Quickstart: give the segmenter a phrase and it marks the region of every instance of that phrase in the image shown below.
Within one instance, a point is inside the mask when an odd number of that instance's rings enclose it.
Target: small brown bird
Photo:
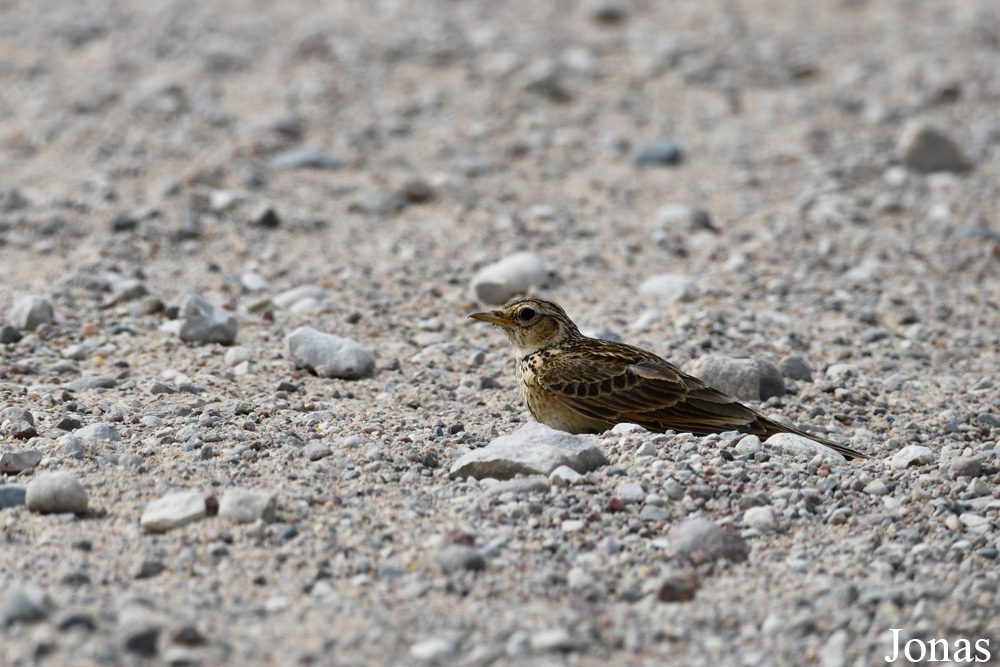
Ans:
[[[734,430],[766,437],[779,433],[791,433],[819,442],[849,458],[868,458],[865,454],[848,447],[771,420],[697,378],[687,374],[655,354],[633,346],[584,336],[557,303],[540,298],[523,298],[510,301],[495,311],[472,314],[471,318],[500,326],[514,345],[517,359],[516,371],[520,395],[534,418],[550,427],[572,433],[601,433],[620,423],[634,423],[656,432],[672,430],[703,435]]]

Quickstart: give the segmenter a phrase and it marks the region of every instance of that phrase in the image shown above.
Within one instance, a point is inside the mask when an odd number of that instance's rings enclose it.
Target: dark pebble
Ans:
[[[683,159],[683,150],[677,145],[668,141],[661,141],[648,144],[642,147],[635,152],[632,157],[632,164],[637,167],[656,166],[672,166],[680,164]]]

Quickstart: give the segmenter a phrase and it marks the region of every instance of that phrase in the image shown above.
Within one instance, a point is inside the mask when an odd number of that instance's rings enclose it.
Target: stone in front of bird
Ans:
[[[845,446],[774,421],[650,352],[630,345],[585,337],[557,303],[539,298],[513,299],[495,311],[472,314],[471,318],[501,326],[515,348],[518,388],[523,401],[535,419],[553,428],[573,433],[601,433],[620,423],[634,423],[656,432],[671,430],[703,435],[734,430],[767,437],[779,433],[790,433],[819,442],[849,458],[868,458],[865,454]]]

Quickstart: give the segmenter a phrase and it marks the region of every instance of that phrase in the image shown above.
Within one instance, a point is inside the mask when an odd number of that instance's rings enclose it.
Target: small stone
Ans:
[[[785,383],[780,371],[773,363],[764,360],[741,359],[712,355],[707,355],[690,364],[687,370],[691,374],[704,380],[714,388],[743,401],[762,401],[775,396],[782,396],[785,392]]]
[[[249,218],[249,226],[267,229],[275,229],[281,225],[281,219],[273,206],[265,203],[257,207],[251,214]]]
[[[161,628],[155,623],[140,612],[135,614],[122,614],[123,622],[115,634],[121,639],[124,650],[147,658],[155,656],[158,651],[157,646]]]
[[[156,559],[143,558],[136,566],[132,576],[136,579],[145,579],[154,577],[166,570],[166,566],[163,561]]]
[[[556,102],[562,102],[569,99],[569,95],[563,84],[563,72],[557,61],[550,59],[544,59],[531,65],[521,72],[520,77],[521,86],[527,91],[549,99]]]
[[[88,502],[88,496],[86,490],[76,477],[66,472],[53,472],[40,474],[28,484],[26,494],[26,504],[30,510],[41,513],[74,513],[81,514],[87,512]]]
[[[11,212],[21,210],[30,206],[30,202],[21,192],[17,187],[8,187],[0,191],[0,212]]]
[[[331,448],[326,444],[319,441],[314,441],[309,443],[304,447],[303,452],[310,461],[316,461],[331,455]]]
[[[279,153],[272,157],[269,163],[272,168],[284,170],[289,169],[315,169],[332,170],[339,169],[345,166],[345,162],[325,152],[314,148],[304,147],[299,147]]]
[[[20,439],[25,440],[36,436],[37,434],[34,424],[34,417],[28,410],[15,406],[11,406],[0,411],[0,435],[6,435],[16,439]]]
[[[207,512],[206,504],[201,491],[171,492],[148,504],[140,520],[140,526],[151,532],[165,532],[203,518]]]
[[[374,215],[387,216],[393,215],[405,209],[410,202],[405,195],[395,190],[384,188],[375,188],[363,191],[351,206],[351,210]]]
[[[667,551],[673,557],[687,559],[696,564],[713,561],[724,558],[732,562],[740,562],[746,559],[749,553],[749,547],[742,537],[706,519],[692,519],[671,528],[668,534],[669,545]]]
[[[26,491],[25,487],[13,485],[4,485],[0,487],[0,510],[6,509],[26,504]]]
[[[980,477],[976,477],[971,480],[966,490],[974,497],[978,498],[983,496],[990,495],[992,491],[992,489],[989,484]]]
[[[637,167],[660,166],[675,166],[682,163],[684,156],[683,150],[675,143],[668,141],[657,141],[642,146],[633,154],[631,160],[633,165]]]
[[[744,455],[753,454],[763,450],[759,436],[753,435],[747,435],[740,438],[740,439],[735,448],[737,452]]]
[[[297,367],[303,367],[318,372],[317,368],[321,366],[327,367],[329,376],[344,379],[357,379],[374,376],[375,372],[375,361],[366,349],[354,340],[323,333],[309,327],[300,327],[287,337],[286,341],[290,357]]]
[[[797,355],[787,355],[782,357],[778,364],[778,369],[785,378],[807,382],[812,382],[813,378],[811,367],[805,359]]]
[[[915,466],[920,466],[927,465],[935,461],[935,457],[932,451],[928,447],[917,445],[910,445],[903,448],[892,457],[890,464],[893,469],[903,469]]]
[[[45,618],[47,614],[44,603],[39,603],[26,591],[17,587],[10,587],[0,605],[0,627],[4,628],[17,623],[31,623]]]
[[[443,638],[429,638],[418,642],[412,645],[409,652],[411,657],[422,662],[440,663],[449,659],[456,655],[458,651],[458,647],[453,641]]]
[[[83,392],[95,389],[105,389],[117,387],[117,381],[113,378],[95,373],[85,371],[80,377],[64,385],[67,390],[75,392]]]
[[[19,299],[11,308],[9,316],[11,324],[21,330],[32,331],[41,325],[54,323],[55,319],[51,302],[46,298],[35,296],[26,296]]]
[[[0,456],[0,473],[17,474],[23,471],[35,468],[42,461],[42,453],[37,450],[28,450],[19,452],[6,452]]]
[[[84,425],[81,419],[67,415],[60,419],[55,428],[64,431],[74,431],[83,427]]]
[[[530,645],[532,650],[540,652],[557,651],[571,651],[577,647],[577,643],[567,629],[559,627],[538,631],[531,635],[530,640]]]
[[[559,466],[565,465],[582,474],[606,464],[607,460],[599,446],[582,437],[555,430],[537,422],[530,422],[513,433],[495,439],[485,447],[471,451],[460,458],[452,465],[450,472],[452,477],[466,477],[508,479],[518,474],[547,476]]]
[[[853,364],[843,363],[835,363],[826,368],[826,376],[832,379],[842,379],[856,377],[859,375],[859,367]]]
[[[471,281],[471,289],[477,300],[487,304],[498,305],[505,303],[515,296],[527,294],[532,288],[546,286],[551,278],[541,258],[536,253],[524,252],[507,257],[480,269]]]
[[[120,464],[123,468],[137,470],[141,469],[145,464],[145,460],[140,454],[124,454],[120,459]]]
[[[623,502],[627,504],[637,504],[642,502],[646,496],[646,492],[641,485],[637,483],[628,482],[620,485],[616,491],[616,496]]]
[[[195,294],[188,297],[180,308],[179,317],[182,321],[178,334],[181,340],[188,342],[231,344],[235,341],[239,327],[238,322],[234,314],[225,309],[210,303],[199,295]]]
[[[552,485],[550,481],[543,476],[537,475],[531,475],[533,476],[521,477],[505,480],[495,483],[486,490],[485,497],[492,497],[497,496],[507,493],[511,493],[515,495],[540,494],[544,494],[549,492]]]
[[[659,274],[648,278],[642,282],[638,289],[640,294],[647,297],[665,300],[670,303],[693,302],[697,291],[695,281],[687,276],[676,274]]]
[[[277,496],[276,492],[260,492],[241,489],[229,489],[219,502],[218,517],[229,519],[237,523],[251,523],[258,520],[262,520],[266,523],[272,523],[276,520]]]
[[[770,506],[761,506],[748,508],[744,514],[744,522],[748,527],[753,528],[763,533],[769,533],[775,531],[777,523],[774,511]]]
[[[680,500],[684,497],[685,493],[684,487],[676,480],[671,478],[666,481],[663,487],[665,495],[672,500]]]
[[[445,573],[467,570],[478,571],[486,568],[486,560],[478,548],[461,544],[449,544],[439,549],[435,556],[435,560]]]
[[[926,173],[947,171],[952,172],[963,171],[971,167],[962,152],[952,139],[942,131],[917,120],[906,126],[901,134],[897,147],[897,153],[903,165],[915,171]]]
[[[0,344],[8,344],[15,343],[21,340],[22,336],[18,328],[9,324],[0,326]]]
[[[804,456],[813,457],[818,454],[824,458],[839,462],[846,461],[845,457],[837,451],[806,437],[790,433],[778,433],[769,437],[765,442],[768,447],[792,456]]]
[[[101,422],[88,425],[75,431],[74,436],[82,441],[96,441],[121,442],[121,437],[116,428],[112,424],[104,422]]]
[[[950,473],[956,477],[978,477],[982,469],[982,465],[980,459],[969,457],[959,457],[952,460],[950,467]]]
[[[684,602],[693,600],[700,586],[700,582],[697,572],[691,568],[683,568],[669,573],[662,578],[656,587],[656,598],[662,602]]]
[[[270,286],[270,282],[263,276],[259,274],[251,272],[247,272],[240,276],[240,284],[247,292],[254,293],[258,293],[267,290]]]

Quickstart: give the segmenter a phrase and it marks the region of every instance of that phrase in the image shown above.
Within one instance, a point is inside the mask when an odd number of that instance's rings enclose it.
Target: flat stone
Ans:
[[[582,474],[606,464],[607,460],[600,447],[583,437],[555,430],[537,422],[530,422],[513,433],[496,438],[486,447],[469,452],[458,459],[452,466],[450,472],[452,477],[465,477],[509,479],[518,474],[547,476],[559,466],[565,465]]]
[[[502,481],[494,484],[487,489],[484,495],[487,497],[492,497],[507,493],[512,493],[516,495],[529,494],[541,494],[548,493],[551,489],[551,483],[546,477],[540,476],[531,476],[527,477],[517,478]]]
[[[799,381],[812,382],[813,378],[812,368],[805,359],[797,355],[787,355],[781,358],[777,366],[783,377]]]
[[[10,323],[21,330],[31,331],[43,324],[53,323],[55,319],[51,303],[47,298],[36,296],[26,296],[17,300],[11,309],[9,315]]]
[[[101,422],[88,425],[75,431],[74,436],[82,441],[98,441],[121,442],[121,437],[116,428],[112,424],[104,422]]]
[[[746,559],[749,553],[749,547],[742,537],[706,519],[692,519],[671,528],[668,534],[669,545],[667,551],[672,557],[687,559],[696,564],[718,560],[723,558],[733,562],[740,562]]]
[[[780,370],[771,362],[755,359],[742,359],[713,355],[707,355],[696,360],[688,366],[687,372],[705,381],[714,388],[742,401],[761,401],[776,396],[782,396],[785,392],[785,382]]]
[[[902,449],[893,456],[890,462],[891,467],[895,469],[903,469],[915,466],[920,466],[927,465],[935,461],[935,456],[931,449],[925,446],[917,445],[909,445]]]
[[[471,281],[471,289],[477,300],[492,305],[500,305],[517,296],[527,294],[531,289],[547,285],[551,277],[541,257],[531,252],[524,252],[509,256],[499,261],[484,267],[478,271]]]
[[[0,473],[17,474],[23,471],[35,468],[42,461],[42,453],[37,450],[28,450],[17,452],[6,452],[0,456]]]
[[[643,296],[658,299],[671,303],[689,302],[694,300],[697,290],[695,281],[687,276],[676,274],[658,274],[648,278],[641,283],[637,291]]]
[[[148,504],[140,520],[140,526],[151,532],[165,532],[198,520],[206,516],[207,510],[204,498],[200,491],[172,492]]]
[[[38,475],[28,484],[26,494],[26,504],[30,510],[41,513],[66,513],[70,512],[79,514],[86,513],[88,506],[88,496],[86,490],[76,477],[66,472],[51,472]]]
[[[182,341],[190,342],[230,344],[236,340],[239,327],[237,319],[233,313],[225,309],[210,303],[198,294],[192,294],[183,303],[179,312],[179,317],[182,321],[178,334]]]
[[[81,376],[63,385],[68,391],[81,392],[101,388],[107,389],[116,387],[118,383],[114,378],[90,372],[84,372]]]
[[[266,523],[272,523],[276,520],[277,494],[273,492],[263,492],[240,489],[229,489],[222,498],[219,505],[218,516],[239,523],[250,523],[261,519]]]
[[[315,372],[317,368],[324,367],[325,377],[334,377],[344,379],[357,379],[374,376],[375,372],[374,359],[364,347],[354,340],[320,332],[309,327],[300,327],[286,338],[290,358],[299,368],[306,368]]]
[[[448,639],[436,637],[426,639],[422,640],[412,645],[409,652],[410,656],[416,660],[423,662],[428,662],[436,664],[449,659],[456,655],[458,651],[457,645],[452,641]]]
[[[143,409],[142,414],[145,416],[153,416],[161,418],[175,418],[189,416],[192,412],[192,407],[180,402],[165,400],[150,402]]]
[[[272,168],[279,169],[318,169],[329,170],[340,169],[345,165],[344,161],[318,149],[307,147],[298,147],[277,154],[270,159],[269,163]]]
[[[787,455],[812,457],[819,453],[823,458],[839,462],[846,461],[845,457],[837,451],[806,437],[790,433],[779,433],[769,437],[764,444]]]

